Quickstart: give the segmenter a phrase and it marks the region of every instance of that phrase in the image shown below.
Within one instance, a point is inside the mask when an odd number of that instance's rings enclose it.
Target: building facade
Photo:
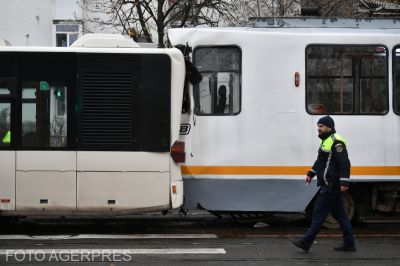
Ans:
[[[3,6],[0,10],[0,40],[5,44],[16,46],[68,46],[74,42],[83,32],[84,10],[83,5],[84,1],[62,0],[36,0],[32,1],[20,0],[0,0],[0,6]]]

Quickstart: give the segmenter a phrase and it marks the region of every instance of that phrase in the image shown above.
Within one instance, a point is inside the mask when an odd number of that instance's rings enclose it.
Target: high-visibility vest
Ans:
[[[11,131],[7,131],[6,135],[4,136],[2,142],[6,144],[9,144],[11,141]]]
[[[343,137],[336,133],[334,133],[329,137],[322,141],[321,142],[321,146],[320,146],[322,151],[330,153],[332,152],[332,146],[334,142],[338,140],[341,141],[347,146],[347,143]]]

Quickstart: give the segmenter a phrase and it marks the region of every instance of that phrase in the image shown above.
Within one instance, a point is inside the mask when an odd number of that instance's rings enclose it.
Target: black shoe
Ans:
[[[309,250],[309,248],[308,248],[302,243],[300,239],[296,238],[298,239],[290,239],[291,243],[297,247],[302,249],[303,251],[308,252]]]
[[[334,248],[335,251],[348,252],[354,252],[356,251],[356,247],[354,245],[353,247],[347,246],[344,244],[341,245]]]

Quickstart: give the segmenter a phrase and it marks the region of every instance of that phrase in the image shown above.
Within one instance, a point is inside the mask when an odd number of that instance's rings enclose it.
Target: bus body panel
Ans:
[[[16,151],[16,204],[17,206],[16,211],[52,211],[56,210],[63,211],[76,211],[76,151]]]
[[[134,152],[94,151],[77,151],[77,169],[79,172],[92,171],[96,171],[100,172],[104,171],[141,172],[155,171],[158,172],[169,172],[169,164],[170,156],[168,153]]]
[[[15,211],[15,151],[8,151],[2,150],[0,153],[0,167],[1,171],[0,186],[0,199],[3,199],[0,202],[0,213],[3,211]]]
[[[76,151],[22,151],[20,150],[16,152],[16,171],[58,171],[62,172],[67,171],[76,171],[77,167],[76,163],[77,161],[77,156]]]
[[[16,211],[34,211],[38,214],[54,211],[62,211],[71,213],[76,210],[76,171],[16,171]]]
[[[154,206],[161,206],[164,208],[170,204],[169,199],[169,172],[78,172],[77,177],[77,211],[115,212],[127,210],[134,211],[138,209],[154,208]]]
[[[183,185],[183,181],[171,181],[171,205],[173,209],[182,206],[184,202],[184,198],[179,195],[184,195]],[[176,189],[176,192],[173,191],[173,187],[177,188]],[[176,174],[174,179],[177,180],[177,175]]]

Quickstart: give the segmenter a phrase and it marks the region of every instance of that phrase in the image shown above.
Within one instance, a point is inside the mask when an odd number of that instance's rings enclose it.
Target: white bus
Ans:
[[[337,131],[346,138],[352,167],[350,193],[345,197],[349,215],[367,219],[400,213],[400,20],[328,19],[254,19],[252,27],[215,28],[201,27],[169,30],[168,35],[172,45],[186,45],[194,64],[203,75],[203,79],[198,86],[189,86],[188,94],[190,106],[182,118],[181,138],[186,144],[186,163],[182,166],[185,196],[184,209],[202,208],[220,214],[246,214],[272,212],[306,212],[312,203],[318,189],[315,179],[309,187],[305,187],[305,175],[315,161],[320,142],[317,135],[316,123],[322,115],[330,115],[335,119]]]
[[[178,141],[185,70],[184,58],[178,49],[152,49],[140,48],[132,41],[113,35],[86,35],[67,48],[33,47],[0,47],[0,216],[50,215],[126,214],[138,212],[171,209],[181,206],[183,201],[182,177],[178,163],[184,159],[184,145]]]

